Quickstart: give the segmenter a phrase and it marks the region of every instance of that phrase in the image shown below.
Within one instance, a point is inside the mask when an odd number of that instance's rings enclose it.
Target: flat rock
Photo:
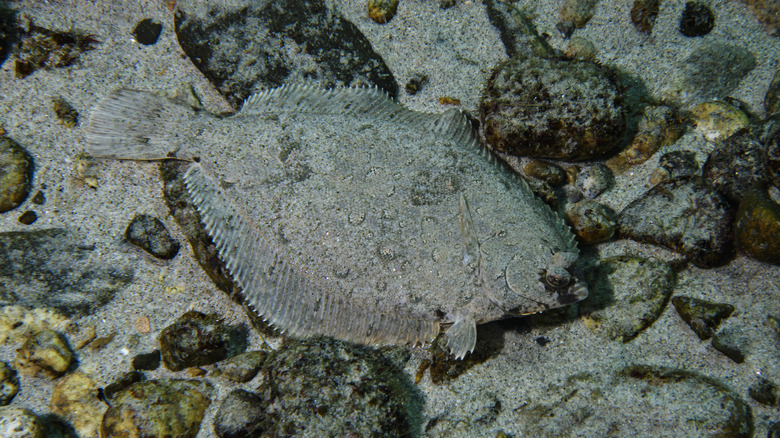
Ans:
[[[709,339],[723,320],[729,317],[734,310],[732,305],[721,303],[715,303],[695,298],[683,296],[676,296],[672,299],[672,303],[681,317],[694,331],[701,340]]]

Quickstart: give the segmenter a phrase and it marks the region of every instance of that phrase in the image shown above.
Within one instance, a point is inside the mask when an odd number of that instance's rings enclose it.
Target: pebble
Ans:
[[[714,28],[715,21],[715,17],[713,13],[707,5],[701,2],[695,1],[688,1],[682,14],[680,19],[679,26],[680,32],[687,37],[698,37],[706,35]]]
[[[611,186],[614,185],[614,177],[610,169],[604,164],[598,163],[593,165],[582,168],[577,175],[576,186],[581,193],[588,199],[593,199],[597,197]]]
[[[735,211],[726,198],[708,185],[699,177],[680,180],[673,180],[658,184],[623,209],[618,215],[619,231],[621,236],[642,242],[660,245],[685,255],[696,266],[707,268],[718,266],[727,262],[733,256],[733,235],[732,228]]]
[[[481,131],[488,144],[498,152],[519,156],[572,160],[585,160],[603,155],[616,147],[626,129],[625,110],[622,103],[623,98],[616,73],[607,67],[585,61],[538,57],[518,53],[507,61],[500,63],[493,72],[483,93],[480,105]]]
[[[368,0],[367,5],[368,13],[369,17],[377,23],[382,24],[389,22],[394,17],[396,13],[399,0]]]
[[[18,219],[19,222],[26,225],[30,225],[34,223],[37,219],[37,215],[34,211],[27,210],[20,215]]]
[[[72,128],[78,125],[78,111],[62,97],[57,97],[52,99],[52,107],[58,120],[67,128]]]
[[[762,404],[769,406],[777,406],[780,393],[780,389],[776,383],[762,377],[759,377],[757,382],[748,388],[748,393],[752,399]]]
[[[564,56],[569,59],[575,59],[593,62],[597,59],[598,51],[594,43],[587,39],[575,36],[570,39],[565,51]]]
[[[96,396],[98,389],[96,382],[84,373],[76,371],[57,380],[52,391],[50,406],[51,412],[68,422],[75,430],[80,437],[98,437],[102,417],[106,407]]]
[[[29,153],[10,137],[0,135],[0,213],[4,213],[18,207],[27,197],[31,188],[34,167],[33,160]]]
[[[9,406],[0,407],[0,435],[4,438],[45,438],[45,428],[41,420],[29,409]]]
[[[696,105],[692,110],[692,114],[697,132],[703,135],[705,139],[711,142],[715,142],[724,140],[749,125],[750,121],[747,115],[738,108],[724,101],[709,101]]]
[[[601,259],[594,266],[583,269],[591,293],[588,300],[580,303],[580,312],[587,327],[608,338],[621,342],[628,342],[634,339],[644,330],[656,321],[663,311],[673,291],[676,274],[669,264],[656,259],[627,255],[623,255]]]
[[[171,259],[178,253],[180,246],[178,242],[172,238],[170,234],[161,221],[157,218],[149,215],[142,214],[135,216],[126,229],[125,234],[125,238],[131,243],[139,247],[148,253],[160,259]]]
[[[580,243],[587,245],[608,241],[614,236],[617,228],[616,214],[612,209],[607,206],[591,200],[586,199],[568,206],[566,212],[566,219],[572,228]]]
[[[0,361],[0,406],[8,405],[13,399],[19,391],[19,380],[16,371],[8,363]]]
[[[691,97],[705,98],[723,98],[736,89],[740,83],[757,65],[755,56],[744,47],[703,39],[693,52],[683,61],[680,70],[682,77],[681,90]]]
[[[41,374],[54,378],[61,376],[69,367],[73,360],[73,354],[64,336],[52,330],[43,330],[32,335],[17,352],[14,362],[14,367],[23,375],[35,376]]]
[[[582,29],[592,17],[595,11],[598,0],[565,0],[560,12],[560,22],[555,26],[565,38],[570,38],[575,29]]]
[[[162,30],[162,24],[155,21],[150,18],[145,18],[137,23],[133,31],[133,35],[136,41],[144,45],[152,45],[156,43]]]
[[[57,331],[61,331],[66,329],[71,321],[65,316],[54,310],[47,308],[34,308],[30,310],[18,305],[6,305],[0,309],[0,344],[9,342],[14,343],[23,343],[33,334],[45,329],[49,329]]]
[[[667,106],[650,106],[645,108],[637,126],[637,133],[625,150],[608,159],[605,164],[615,173],[622,173],[632,166],[642,164],[648,160],[662,147],[675,143],[683,134],[685,125],[679,112]]]
[[[550,162],[541,160],[533,159],[526,164],[523,169],[526,175],[536,179],[542,180],[551,186],[559,186],[567,181],[567,176],[565,171],[559,166]]]
[[[267,356],[268,352],[264,351],[249,351],[232,357],[220,363],[218,369],[221,376],[232,381],[242,383],[248,382],[256,376]]]
[[[428,80],[427,76],[423,74],[416,73],[411,75],[405,86],[405,89],[408,94],[413,95],[417,94],[422,88]]]
[[[662,155],[659,159],[659,167],[663,168],[669,173],[670,179],[681,179],[691,177],[699,173],[700,169],[696,159],[695,153],[691,151],[673,151]]]
[[[272,420],[265,411],[266,403],[258,394],[239,389],[235,389],[228,394],[222,402],[214,420],[214,431],[219,438],[259,437],[271,429]]]
[[[507,54],[511,57],[518,53],[532,53],[537,56],[547,57],[557,56],[556,52],[547,41],[547,37],[539,35],[534,24],[534,13],[530,10],[525,10],[503,0],[484,0],[488,17],[492,25],[498,29],[500,37],[505,47]]]
[[[693,330],[702,341],[711,338],[722,321],[730,316],[735,309],[732,305],[723,303],[715,303],[691,297],[681,296],[676,296],[672,298],[672,303],[680,316]]]
[[[709,155],[702,169],[702,174],[705,180],[734,203],[739,203],[746,194],[756,187],[762,187],[768,179],[767,170],[767,159],[766,148],[746,130],[732,135],[720,143]]]
[[[132,385],[139,382],[146,381],[146,376],[142,373],[138,371],[132,371],[124,373],[103,388],[103,397],[110,403],[116,395],[128,388]]]
[[[206,410],[210,404],[213,389],[209,383],[191,380],[150,380],[135,383],[115,395],[102,420],[100,437],[162,437],[195,438]]]
[[[660,0],[634,0],[634,1],[631,11],[631,20],[635,27],[638,31],[647,34],[651,33],[660,9]]]
[[[755,259],[776,265],[780,265],[780,205],[773,201],[765,189],[756,189],[749,192],[740,204],[735,221],[735,235],[737,244],[740,249]]]
[[[169,370],[178,371],[190,367],[208,365],[222,360],[227,357],[230,339],[228,328],[216,314],[205,314],[195,311],[188,311],[172,324],[162,330],[158,338],[160,345],[161,355],[163,363]]]
[[[748,354],[751,342],[741,327],[728,327],[715,334],[712,339],[712,346],[735,362],[739,364],[743,363],[747,354]]]
[[[94,49],[99,41],[90,33],[73,29],[67,32],[55,31],[34,25],[28,18],[20,27],[19,36],[15,51],[16,59],[14,63],[14,69],[16,77],[22,79],[39,69],[50,69],[67,67],[75,63],[84,52]]]
[[[132,368],[135,370],[155,370],[159,367],[161,359],[161,354],[159,350],[155,350],[149,353],[139,354],[133,357],[132,362]]]
[[[82,181],[86,187],[95,189],[99,186],[94,158],[86,153],[78,153],[74,160],[74,170],[78,179]]]

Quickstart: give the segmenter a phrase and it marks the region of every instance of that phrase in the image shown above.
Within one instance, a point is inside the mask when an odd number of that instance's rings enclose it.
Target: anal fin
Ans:
[[[467,353],[473,352],[476,342],[476,322],[472,318],[458,315],[455,322],[446,333],[447,341],[447,347],[452,355],[457,359],[463,359]]]

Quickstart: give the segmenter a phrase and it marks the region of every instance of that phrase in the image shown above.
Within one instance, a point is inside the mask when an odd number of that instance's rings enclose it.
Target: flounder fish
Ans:
[[[270,89],[248,98],[239,112],[226,118],[181,105],[152,93],[122,89],[109,94],[92,112],[87,131],[88,152],[97,157],[137,160],[181,159],[191,162],[185,174],[186,189],[218,251],[250,308],[280,331],[293,336],[325,335],[362,344],[420,344],[431,341],[444,330],[450,353],[458,359],[473,351],[477,338],[476,324],[557,308],[587,298],[587,288],[576,268],[578,253],[572,232],[552,210],[533,195],[527,184],[480,145],[470,119],[455,108],[437,115],[409,110],[373,87],[325,89],[296,85]]]

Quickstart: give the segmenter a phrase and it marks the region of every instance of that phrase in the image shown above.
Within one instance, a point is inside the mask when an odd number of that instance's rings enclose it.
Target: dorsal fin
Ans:
[[[297,271],[268,245],[260,228],[250,220],[248,215],[238,209],[199,164],[192,164],[184,176],[188,192],[231,275],[243,290],[246,302],[263,318],[281,331],[297,336],[321,334],[349,341],[367,344],[380,344],[413,345],[431,341],[439,332],[439,322],[373,312],[349,302],[344,298],[316,290],[315,285],[302,273]]]

